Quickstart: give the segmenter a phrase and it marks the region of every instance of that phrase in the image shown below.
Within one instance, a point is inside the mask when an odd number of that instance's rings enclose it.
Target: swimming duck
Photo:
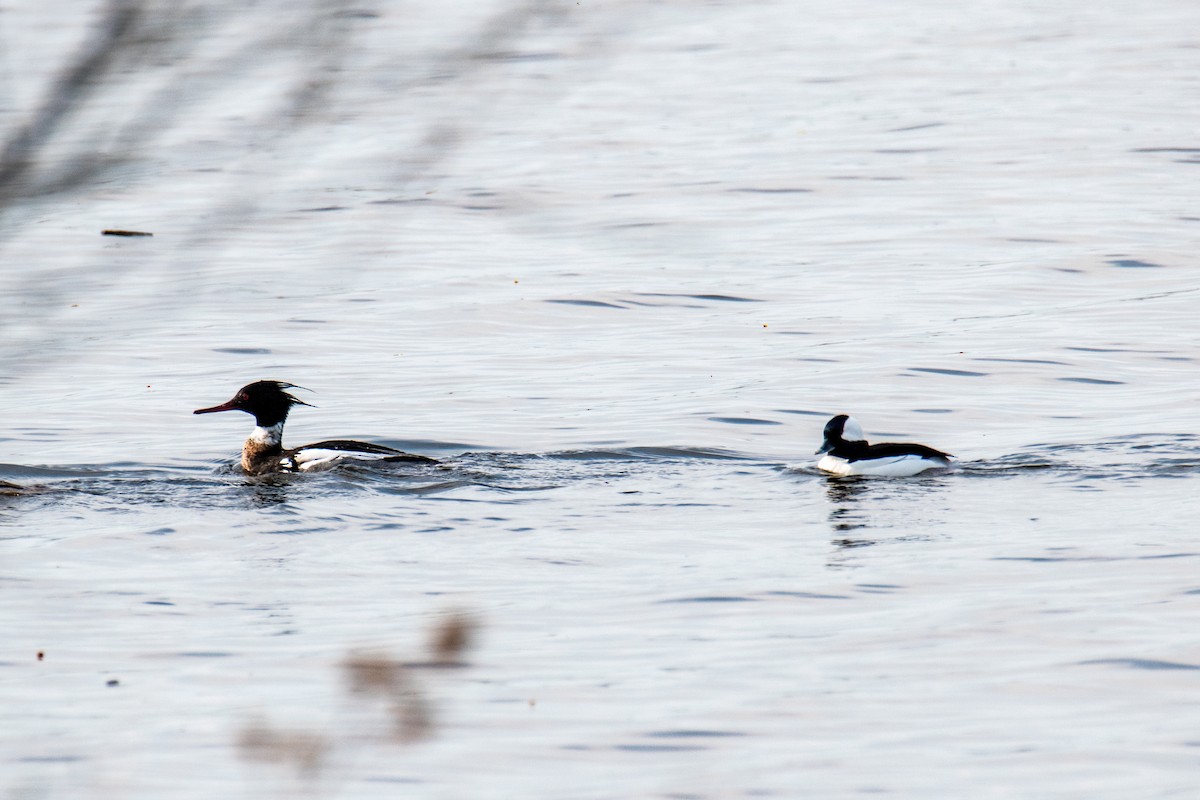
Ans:
[[[347,440],[329,440],[286,450],[282,447],[282,431],[290,409],[295,405],[312,406],[285,391],[300,386],[275,380],[260,380],[242,387],[232,399],[221,405],[195,410],[194,415],[236,410],[248,413],[255,417],[256,425],[242,448],[241,465],[246,474],[257,475],[278,472],[305,472],[327,468],[347,459],[367,459],[394,462],[436,463],[436,459],[407,453],[384,445]]]
[[[931,469],[945,468],[951,465],[951,455],[921,444],[907,443],[894,443],[868,444],[859,422],[843,414],[832,418],[825,426],[823,444],[815,453],[825,455],[817,464],[819,469],[840,476],[870,476],[903,477],[916,475]]]

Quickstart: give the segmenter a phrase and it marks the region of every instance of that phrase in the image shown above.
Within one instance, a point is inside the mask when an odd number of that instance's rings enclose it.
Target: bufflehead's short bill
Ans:
[[[868,444],[859,422],[846,415],[837,415],[825,425],[823,445],[816,452],[825,456],[818,462],[818,469],[840,476],[908,477],[933,469],[947,468],[951,465],[951,455],[921,444],[895,443]]]
[[[271,380],[261,380],[242,387],[232,400],[220,405],[196,410],[195,415],[234,410],[246,412],[255,417],[256,426],[244,444],[241,460],[242,469],[248,474],[257,475],[279,472],[311,471],[327,468],[347,459],[367,459],[400,462],[436,463],[436,459],[408,453],[378,444],[346,440],[328,440],[288,450],[282,448],[282,430],[292,405],[311,405],[287,393],[286,389],[297,388],[294,384]]]

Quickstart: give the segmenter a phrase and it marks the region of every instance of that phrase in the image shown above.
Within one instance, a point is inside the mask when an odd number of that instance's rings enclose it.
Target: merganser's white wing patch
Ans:
[[[843,476],[852,476],[907,477],[916,475],[931,469],[946,468],[950,464],[939,459],[934,459],[915,454],[901,455],[851,461],[828,454],[819,461],[817,467],[824,471]]]
[[[304,448],[292,454],[280,464],[286,468],[305,472],[314,471],[328,468],[343,460],[372,461],[388,458],[390,454],[327,448]]]
[[[327,468],[346,458],[352,454],[345,451],[318,449],[305,449],[293,454],[290,459],[293,463],[293,468],[302,471],[313,471]]]

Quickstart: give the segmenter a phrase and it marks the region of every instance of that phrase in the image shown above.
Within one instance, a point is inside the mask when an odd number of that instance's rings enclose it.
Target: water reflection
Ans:
[[[925,533],[916,533],[913,528],[927,528],[941,522],[937,504],[932,502],[932,495],[942,493],[949,485],[944,476],[930,475],[915,479],[895,480],[854,477],[831,477],[826,479],[825,492],[831,507],[827,518],[832,531],[831,543],[839,553],[880,543],[885,537],[895,541],[926,540]],[[876,533],[865,537],[863,531],[869,528]]]
[[[829,520],[834,533],[838,534],[867,527],[864,510],[857,504],[870,493],[869,480],[852,477],[848,478],[832,477],[826,481],[826,495],[833,507],[829,514]],[[857,543],[849,546],[861,546],[862,543]]]
[[[289,479],[279,476],[272,476],[249,481],[242,485],[247,491],[249,504],[255,507],[277,507],[286,504],[289,499],[288,491],[291,483]]]

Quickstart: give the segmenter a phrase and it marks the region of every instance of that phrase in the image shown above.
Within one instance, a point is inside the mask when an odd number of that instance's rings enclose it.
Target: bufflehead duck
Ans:
[[[309,471],[326,468],[345,459],[371,459],[398,462],[436,463],[436,459],[408,453],[378,444],[345,440],[328,440],[285,451],[281,444],[283,427],[291,407],[295,405],[311,405],[287,393],[286,389],[299,387],[289,383],[271,380],[261,380],[242,387],[232,399],[221,405],[195,410],[194,414],[239,410],[255,416],[256,426],[242,448],[241,466],[246,473],[256,475],[278,472]]]
[[[821,470],[842,476],[869,476],[904,477],[916,475],[927,470],[950,466],[952,457],[948,454],[920,444],[906,443],[887,443],[868,445],[859,422],[844,414],[833,417],[825,426],[823,443],[817,454],[825,454],[817,466]]]

